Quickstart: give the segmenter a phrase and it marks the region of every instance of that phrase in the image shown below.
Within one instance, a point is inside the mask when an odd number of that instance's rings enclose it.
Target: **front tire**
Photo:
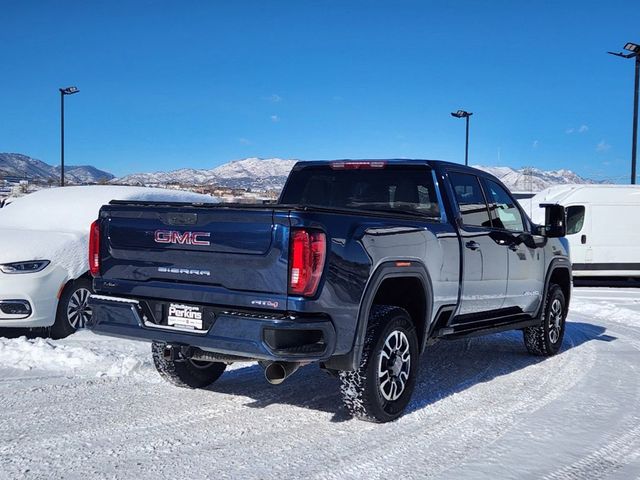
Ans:
[[[523,331],[524,343],[529,353],[538,356],[551,356],[558,353],[562,344],[565,331],[567,309],[565,296],[560,286],[556,284],[551,284],[548,290],[541,324],[537,326],[525,328]]]
[[[341,381],[341,392],[344,403],[349,412],[358,419],[378,423],[393,421],[401,416],[410,400],[416,381],[419,363],[419,348],[415,328],[408,313],[404,309],[393,306],[381,306],[375,305],[370,315],[360,367],[354,371],[342,371],[338,374]]]
[[[58,303],[54,325],[51,327],[50,334],[51,338],[58,339],[64,338],[80,329],[85,327],[91,318],[92,314],[92,310],[88,304],[89,297],[93,292],[92,282],[85,278],[80,278],[71,282],[65,287]]]
[[[226,364],[221,362],[209,362],[186,359],[179,360],[179,361],[166,359],[163,353],[168,344],[161,342],[152,342],[152,351],[153,361],[156,368],[161,377],[173,385],[183,388],[189,388],[194,389],[207,387],[219,379],[226,369]]]

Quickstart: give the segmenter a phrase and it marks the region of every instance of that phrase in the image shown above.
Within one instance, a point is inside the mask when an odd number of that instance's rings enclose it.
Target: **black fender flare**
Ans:
[[[569,259],[564,257],[553,258],[550,263],[545,276],[544,290],[543,293],[542,300],[534,318],[542,318],[544,311],[547,296],[549,289],[551,277],[555,270],[563,269],[568,271],[570,282],[569,287],[569,291],[571,291],[572,283],[572,274],[571,263]],[[569,304],[570,298],[567,298],[567,309]]]
[[[425,265],[421,262],[416,260],[397,259],[385,261],[376,268],[365,288],[359,308],[352,349],[349,354],[331,360],[326,363],[326,367],[341,370],[356,370],[360,364],[369,317],[374,298],[383,282],[391,278],[417,278],[422,284],[425,295],[425,319],[413,319],[424,333],[420,350],[424,351],[428,334],[433,308],[433,290],[431,278]]]

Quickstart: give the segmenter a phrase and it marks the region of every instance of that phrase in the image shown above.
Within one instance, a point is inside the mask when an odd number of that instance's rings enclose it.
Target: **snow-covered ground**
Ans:
[[[257,364],[236,364],[210,389],[198,391],[180,390],[161,381],[149,361],[149,345],[97,336],[85,331],[62,341],[15,339],[0,339],[0,478],[151,478],[320,478],[377,478],[570,479],[593,478],[631,479],[640,477],[640,289],[576,289],[563,352],[555,357],[542,360],[527,355],[518,332],[436,344],[424,355],[422,370],[408,414],[392,424],[376,425],[349,419],[340,405],[337,381],[312,366],[303,368],[280,387],[267,385]]]

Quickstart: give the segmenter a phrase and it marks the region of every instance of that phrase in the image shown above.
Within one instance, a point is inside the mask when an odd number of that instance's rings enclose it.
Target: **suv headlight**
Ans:
[[[34,260],[32,261],[28,261],[0,264],[0,271],[6,274],[18,274],[33,273],[41,271],[50,264],[50,260]]]

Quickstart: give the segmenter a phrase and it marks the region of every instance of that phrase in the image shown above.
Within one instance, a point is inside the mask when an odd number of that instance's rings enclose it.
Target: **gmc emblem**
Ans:
[[[182,232],[170,230],[156,230],[154,233],[154,242],[161,244],[178,244],[185,245],[208,246],[210,245],[210,241],[201,239],[210,237],[210,233],[206,232],[194,232],[188,231]]]

